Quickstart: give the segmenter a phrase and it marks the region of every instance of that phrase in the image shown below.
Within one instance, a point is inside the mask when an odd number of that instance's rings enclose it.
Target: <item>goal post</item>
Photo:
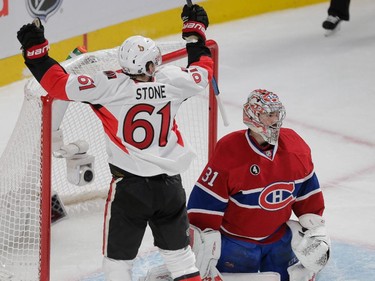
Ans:
[[[24,102],[12,135],[0,159],[0,276],[11,276],[14,280],[33,281],[49,281],[51,274],[51,197],[53,192],[57,193],[67,208],[68,215],[90,211],[90,208],[102,208],[105,204],[98,203],[105,200],[111,177],[108,166],[105,145],[104,131],[100,122],[93,112],[89,105],[77,102],[70,102],[61,124],[64,145],[82,138],[90,144],[88,153],[95,156],[94,170],[95,174],[93,182],[83,186],[75,186],[68,182],[65,159],[52,158],[52,125],[54,99],[48,96],[34,78],[26,82]],[[196,150],[198,156],[187,172],[182,174],[183,184],[188,194],[212,152],[217,140],[217,105],[213,88],[209,86],[209,95],[193,97],[184,103],[176,118],[181,131]],[[68,72],[73,73],[91,74],[95,71],[120,69],[117,60],[117,48],[83,54],[61,63]],[[169,63],[186,68],[187,58],[184,42],[157,42],[163,54],[163,64]],[[214,40],[207,40],[207,45],[210,49],[214,60],[214,76],[218,79],[218,46]]]

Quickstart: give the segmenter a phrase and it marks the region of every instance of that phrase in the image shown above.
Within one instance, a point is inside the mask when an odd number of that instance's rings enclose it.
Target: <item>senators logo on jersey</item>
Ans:
[[[58,9],[61,5],[62,4],[62,0],[26,0],[26,6],[29,13],[33,18],[38,17],[43,20],[46,21],[48,17],[52,16]]]

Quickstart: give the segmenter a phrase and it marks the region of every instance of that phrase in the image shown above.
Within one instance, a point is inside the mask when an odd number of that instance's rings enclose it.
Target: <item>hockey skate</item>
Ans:
[[[322,23],[322,26],[325,30],[325,36],[329,36],[337,32],[340,28],[341,19],[339,17],[335,16],[329,15],[326,20]]]

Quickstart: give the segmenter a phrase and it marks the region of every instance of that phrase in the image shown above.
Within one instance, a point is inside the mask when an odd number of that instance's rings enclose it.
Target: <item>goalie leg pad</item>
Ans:
[[[219,231],[215,231],[209,229],[202,231],[198,228],[190,224],[190,242],[194,253],[196,257],[196,265],[199,270],[203,280],[211,278],[214,280],[218,280],[222,279],[220,274],[216,267],[221,251],[221,235]]]

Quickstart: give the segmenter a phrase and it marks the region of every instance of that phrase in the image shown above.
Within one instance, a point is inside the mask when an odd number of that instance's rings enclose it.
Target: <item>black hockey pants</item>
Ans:
[[[165,250],[176,250],[181,249],[189,245],[189,239],[188,232],[189,226],[186,208],[186,197],[185,190],[183,189],[180,175],[170,176],[165,174],[149,177],[143,177],[132,174],[111,166],[111,170],[114,177],[107,199],[105,211],[105,218],[103,236],[103,254],[108,257],[113,259],[126,260],[134,259],[137,254],[145,232],[148,223],[150,227],[154,238],[154,245]]]

